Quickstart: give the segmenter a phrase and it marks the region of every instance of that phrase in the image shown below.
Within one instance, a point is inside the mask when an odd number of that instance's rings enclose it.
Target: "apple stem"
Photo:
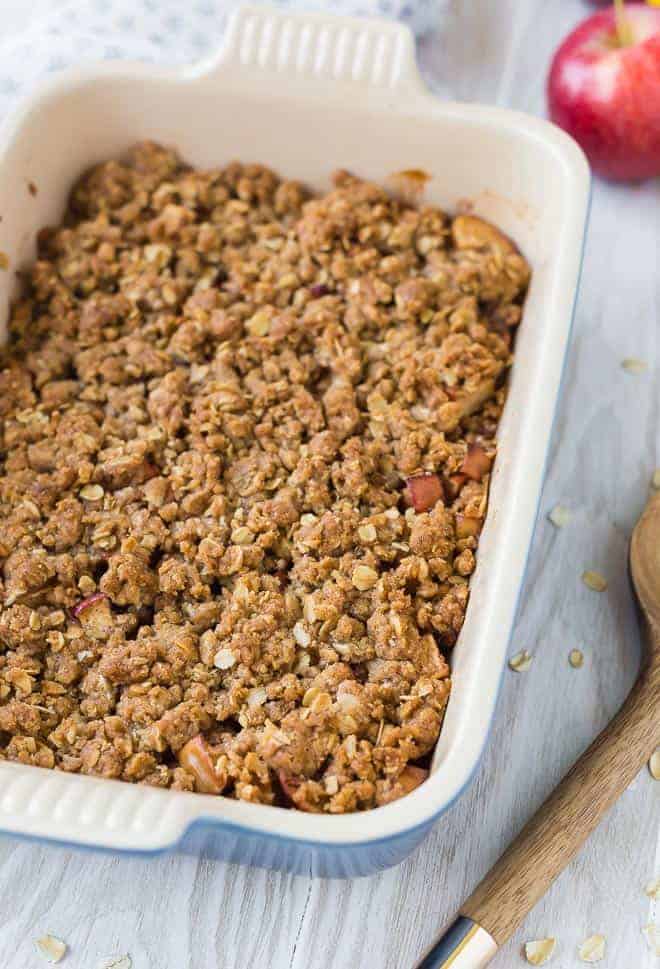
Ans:
[[[625,16],[625,4],[624,0],[614,0],[614,5],[616,24],[616,29],[619,46],[623,47],[630,46],[633,41],[629,24]]]

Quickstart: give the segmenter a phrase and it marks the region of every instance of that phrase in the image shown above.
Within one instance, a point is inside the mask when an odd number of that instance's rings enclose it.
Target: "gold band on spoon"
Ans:
[[[497,944],[490,934],[478,924],[464,916],[459,916],[451,925],[417,965],[416,969],[485,969],[497,952]]]

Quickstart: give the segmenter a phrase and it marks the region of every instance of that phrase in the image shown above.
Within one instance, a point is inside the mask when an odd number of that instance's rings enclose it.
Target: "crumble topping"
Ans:
[[[63,225],[40,232],[38,259],[25,275],[26,295],[13,306],[0,375],[2,560],[0,628],[0,757],[28,764],[335,814],[369,808],[405,795],[424,781],[451,687],[446,655],[456,641],[465,613],[513,341],[529,276],[528,265],[506,237],[474,215],[451,217],[434,207],[412,205],[343,171],[335,175],[333,189],[322,198],[258,165],[233,163],[218,170],[194,171],[166,148],[147,142],[87,172],[74,187]]]

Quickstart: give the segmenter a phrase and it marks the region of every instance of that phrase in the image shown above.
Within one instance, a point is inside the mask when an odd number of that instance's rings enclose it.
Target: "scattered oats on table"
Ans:
[[[646,940],[648,947],[656,956],[660,956],[660,926],[654,923],[649,923],[641,929]]]
[[[556,946],[556,941],[553,937],[548,937],[543,939],[526,942],[524,948],[526,961],[530,964],[536,966],[541,966],[546,964],[551,958],[554,953]]]
[[[604,960],[606,949],[606,940],[604,936],[600,934],[594,934],[583,941],[578,948],[578,954],[581,961],[589,964],[593,964]]]
[[[533,657],[528,650],[522,650],[512,656],[509,660],[508,664],[511,669],[517,672],[524,672],[530,669]]]
[[[571,520],[572,516],[570,510],[561,504],[557,504],[548,514],[548,518],[553,525],[557,528],[564,528]]]
[[[569,661],[570,665],[574,668],[582,668],[584,661],[584,656],[581,650],[577,649],[572,649],[569,654]]]
[[[27,764],[333,814],[370,808],[402,796],[427,778],[427,759],[438,738],[451,686],[447,659],[464,621],[513,347],[529,277],[528,265],[505,236],[472,215],[451,216],[431,206],[416,208],[343,171],[328,194],[319,196],[259,165],[234,163],[207,171],[194,170],[165,148],[147,142],[86,172],[74,187],[62,225],[42,229],[23,297],[13,306],[0,375],[0,408],[5,435],[0,484],[3,608],[0,613],[0,757]]]
[[[98,969],[132,969],[132,962],[131,958],[128,954],[109,957],[101,961]]]
[[[645,894],[652,899],[660,901],[660,877],[647,883],[645,887]]]
[[[63,958],[67,950],[67,945],[60,939],[50,934],[46,934],[35,941],[35,946],[40,955],[47,961],[54,964],[59,963]]]
[[[626,358],[621,362],[621,366],[624,371],[631,375],[639,375],[647,371],[649,365],[644,361],[637,358]]]
[[[607,581],[603,575],[596,571],[588,570],[583,572],[582,579],[585,585],[593,591],[600,592],[604,591],[607,587]]]

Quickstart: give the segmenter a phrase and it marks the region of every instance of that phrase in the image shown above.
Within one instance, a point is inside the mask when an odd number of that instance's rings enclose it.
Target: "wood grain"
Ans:
[[[637,672],[636,622],[625,575],[626,546],[632,526],[644,504],[653,468],[660,465],[660,188],[654,184],[626,190],[596,182],[580,300],[538,526],[510,652],[527,647],[535,656],[526,674],[506,673],[490,741],[473,784],[414,855],[395,870],[351,883],[321,882],[174,856],[143,861],[78,853],[0,838],[0,966],[4,969],[39,969],[45,964],[32,950],[32,939],[47,930],[59,935],[72,947],[62,969],[96,969],[103,956],[131,952],[134,969],[357,969],[402,969],[412,966],[483,875],[621,703]],[[586,935],[603,931],[608,941],[607,969],[658,969],[640,931],[651,917],[642,886],[659,872],[660,787],[644,770],[498,956],[494,969],[525,969],[520,951],[523,940],[552,934],[559,938],[555,969],[580,969],[575,948]],[[542,113],[545,66],[561,37],[591,9],[580,0],[506,0],[453,0],[444,32],[423,42],[421,56],[425,76],[439,91]],[[609,576],[609,590],[599,596],[582,585],[579,576],[584,568],[595,568]],[[544,519],[559,501],[574,512],[571,524],[559,532]],[[631,378],[618,365],[627,356],[641,357],[649,363],[648,374]],[[25,21],[24,0],[2,0],[2,37],[6,36],[13,6]],[[585,652],[585,667],[573,671],[566,658],[576,645]]]

